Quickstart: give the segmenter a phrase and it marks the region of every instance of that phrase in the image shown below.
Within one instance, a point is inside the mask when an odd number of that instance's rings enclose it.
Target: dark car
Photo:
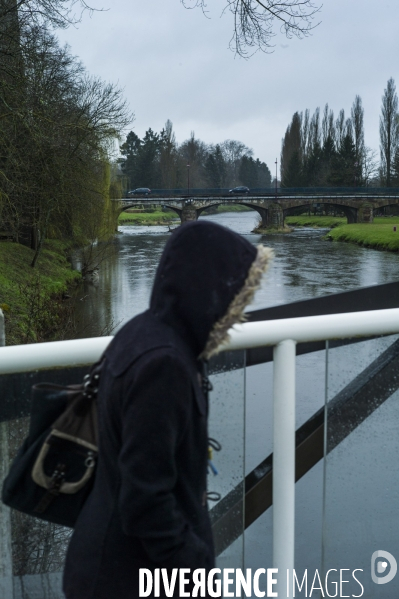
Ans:
[[[248,187],[244,186],[239,186],[229,190],[229,193],[240,194],[246,194],[250,191]]]
[[[151,189],[143,187],[139,188],[135,188],[137,189],[129,191],[127,193],[128,196],[137,195],[148,195],[151,193]]]

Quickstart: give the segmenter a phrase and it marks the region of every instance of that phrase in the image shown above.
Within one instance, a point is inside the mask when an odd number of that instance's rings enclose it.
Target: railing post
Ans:
[[[277,587],[278,597],[290,597],[287,587],[287,569],[290,573],[291,581],[294,563],[295,521],[295,371],[296,343],[292,340],[285,340],[274,346],[274,364],[273,387],[274,403],[273,426],[273,567],[278,569],[278,582]]]
[[[0,502],[0,598],[12,599],[13,595],[12,558],[11,541],[11,524],[10,509]],[[9,465],[9,453],[8,426],[8,422],[0,422],[0,482],[2,483],[8,471]],[[5,346],[5,338],[4,315],[0,308],[0,346]]]
[[[5,327],[4,316],[3,312],[0,307],[0,347],[3,346],[5,346]]]

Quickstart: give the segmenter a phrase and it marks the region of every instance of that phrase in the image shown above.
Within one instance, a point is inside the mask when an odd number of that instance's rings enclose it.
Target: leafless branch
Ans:
[[[273,50],[272,38],[276,35],[274,27],[276,21],[280,26],[280,30],[289,39],[296,37],[300,39],[307,37],[318,24],[314,22],[314,18],[321,8],[311,0],[226,0],[226,5],[223,12],[230,11],[233,16],[233,34],[229,45],[232,50],[242,57],[248,57],[258,50],[268,53]],[[207,14],[207,7],[206,0],[181,0],[185,8],[199,7]]]

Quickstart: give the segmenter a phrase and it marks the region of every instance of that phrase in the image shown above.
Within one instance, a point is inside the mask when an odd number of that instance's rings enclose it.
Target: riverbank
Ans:
[[[302,215],[298,216],[287,216],[285,219],[285,223],[290,226],[299,227],[326,228],[334,228],[343,225],[347,223],[347,219],[344,217],[322,216],[307,216]]]
[[[139,213],[123,212],[120,215],[118,219],[118,224],[129,225],[136,225],[147,226],[164,225],[170,224],[177,219],[180,222],[178,215],[174,212],[169,212],[155,211],[153,212],[143,212]]]
[[[396,226],[397,231],[394,231],[394,223],[392,218],[390,224],[381,224],[377,221],[372,224],[347,224],[333,229],[327,234],[326,238],[332,241],[337,241],[353,243],[365,247],[380,250],[391,251],[395,252],[399,251],[399,226]],[[399,219],[396,221],[399,223]]]
[[[329,228],[332,230],[325,236],[328,240],[354,243],[361,246],[381,250],[399,252],[399,216],[385,217],[374,217],[374,222],[369,224],[347,224],[347,219],[342,217],[318,216],[305,216],[288,216],[284,221],[291,226],[298,227]],[[396,225],[397,230],[393,231]]]
[[[69,321],[69,304],[65,299],[65,295],[69,287],[81,279],[80,273],[73,270],[66,257],[66,252],[69,248],[68,244],[57,240],[50,240],[45,243],[34,270],[30,265],[34,254],[33,250],[20,244],[4,241],[0,242],[0,306],[5,314],[6,330],[6,344],[9,345],[61,339]]]

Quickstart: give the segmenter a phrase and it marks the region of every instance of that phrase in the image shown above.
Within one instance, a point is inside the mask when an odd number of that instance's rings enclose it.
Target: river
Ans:
[[[275,259],[250,307],[255,309],[398,280],[399,255],[362,248],[353,244],[334,243],[323,240],[327,230],[302,228],[288,234],[261,235],[251,233],[258,218],[256,212],[210,214],[201,218],[222,224],[242,234],[253,244],[263,243],[274,249]],[[114,240],[111,254],[100,265],[99,281],[95,284],[85,283],[78,291],[76,315],[78,336],[87,337],[114,332],[132,317],[148,307],[152,283],[160,255],[169,236],[167,227],[149,227],[123,226]],[[245,377],[242,371],[214,376],[215,389],[211,398],[211,433],[221,441],[225,451],[215,458],[222,475],[210,479],[210,487],[224,494],[242,478],[243,467],[248,473],[272,451],[272,364],[248,368]],[[323,466],[321,461],[296,486],[297,539],[296,554],[296,568],[320,567],[321,552]],[[297,405],[296,422],[298,427],[323,405],[325,394],[325,351],[297,358]],[[238,541],[220,561],[221,565],[240,567],[246,554],[247,567],[271,567],[271,509],[246,531],[245,542]],[[335,374],[335,392],[345,385],[387,346],[387,340],[358,344],[350,354],[351,366],[347,368],[348,350],[334,350],[340,359],[331,362]],[[333,528],[341,517],[337,507],[330,511],[326,505],[325,516]],[[359,551],[370,544],[359,537]],[[335,480],[334,467],[330,466],[330,482]],[[380,585],[376,597],[383,597]],[[339,542],[336,538],[332,544],[335,548]],[[364,515],[372,508],[366,505]],[[244,394],[246,398],[245,413],[243,403]]]
[[[251,307],[260,308],[391,281],[398,277],[399,255],[366,249],[350,244],[326,242],[323,238],[327,230],[306,228],[296,229],[293,233],[264,236],[251,233],[259,216],[253,212],[225,213],[200,217],[229,227],[243,235],[254,244],[262,243],[273,248],[275,252],[275,259],[256,296]],[[119,228],[120,234],[115,237],[112,254],[100,266],[99,284],[86,283],[79,291],[76,314],[79,337],[96,336],[115,327],[114,332],[130,318],[146,309],[150,295],[152,283],[160,255],[169,236],[167,226],[125,226]]]

